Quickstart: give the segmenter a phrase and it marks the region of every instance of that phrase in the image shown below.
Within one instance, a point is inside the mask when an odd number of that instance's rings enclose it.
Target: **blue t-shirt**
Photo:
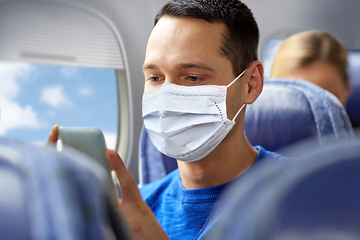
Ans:
[[[180,178],[179,170],[176,169],[165,177],[164,178],[149,184],[143,186],[140,190],[142,196],[152,210],[160,224],[168,235],[170,239],[174,240],[179,239],[183,240],[188,239],[199,239],[204,231],[206,230],[208,221],[217,200],[224,189],[229,183],[217,186],[194,189],[185,189],[182,185]],[[253,147],[259,151],[257,158],[254,165],[260,162],[264,159],[277,162],[281,162],[288,159],[279,154],[268,151],[260,146]]]

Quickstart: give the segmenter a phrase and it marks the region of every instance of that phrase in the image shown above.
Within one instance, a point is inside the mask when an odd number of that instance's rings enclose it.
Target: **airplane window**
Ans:
[[[353,122],[353,126],[360,127],[360,73],[360,50],[350,50],[348,53],[349,71],[349,75],[351,83],[352,91],[352,93],[347,103],[347,110]]]
[[[49,131],[54,124],[70,127],[95,127],[100,129],[104,132],[108,147],[114,149],[116,144],[118,127],[118,110],[116,70],[111,69],[76,67],[28,63],[6,63],[2,62],[0,65],[0,107],[1,111],[0,130],[0,136],[4,136],[29,141],[36,143],[44,143],[47,139]]]
[[[267,43],[265,51],[263,63],[264,67],[264,75],[265,77],[269,77],[270,75],[271,67],[274,60],[276,54],[281,44],[284,40],[285,39],[270,39]]]

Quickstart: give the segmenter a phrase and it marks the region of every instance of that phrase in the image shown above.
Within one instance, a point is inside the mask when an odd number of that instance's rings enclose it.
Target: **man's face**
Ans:
[[[235,77],[232,70],[232,63],[220,52],[220,46],[224,29],[224,25],[220,24],[212,24],[199,19],[172,17],[164,16],[159,21],[154,28],[149,38],[146,53],[143,71],[145,76],[145,91],[150,91],[158,89],[165,82],[186,86],[207,85],[228,85]],[[235,101],[230,102],[236,106],[236,111],[240,108],[239,97],[234,97],[237,93],[235,85],[241,84],[238,80],[234,86],[228,89],[228,98],[237,99],[236,103]],[[229,118],[233,115],[233,111],[228,109]]]

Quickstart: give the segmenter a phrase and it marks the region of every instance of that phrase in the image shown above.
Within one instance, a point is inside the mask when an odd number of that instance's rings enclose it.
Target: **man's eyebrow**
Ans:
[[[154,64],[148,63],[150,64],[144,64],[143,66],[143,70],[145,70],[149,69],[158,70],[159,68]]]
[[[194,62],[196,63],[182,63],[177,66],[178,69],[189,69],[193,68],[204,69],[212,72],[216,72],[215,71],[214,69],[210,67],[205,64]],[[148,63],[143,65],[143,70],[159,70],[158,66],[154,64]]]
[[[179,64],[177,68],[180,69],[188,69],[193,68],[204,69],[212,72],[216,72],[215,71],[214,69],[210,67],[205,64],[194,62],[196,63],[183,63]]]

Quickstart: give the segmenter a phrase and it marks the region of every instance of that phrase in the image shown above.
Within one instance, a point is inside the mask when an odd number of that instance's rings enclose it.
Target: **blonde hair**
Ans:
[[[281,78],[286,77],[290,71],[305,67],[315,62],[323,62],[332,64],[338,71],[341,75],[346,87],[349,83],[347,69],[348,64],[347,59],[347,51],[342,42],[330,33],[322,31],[306,31],[288,37],[281,45],[275,57],[271,70],[270,77]]]

